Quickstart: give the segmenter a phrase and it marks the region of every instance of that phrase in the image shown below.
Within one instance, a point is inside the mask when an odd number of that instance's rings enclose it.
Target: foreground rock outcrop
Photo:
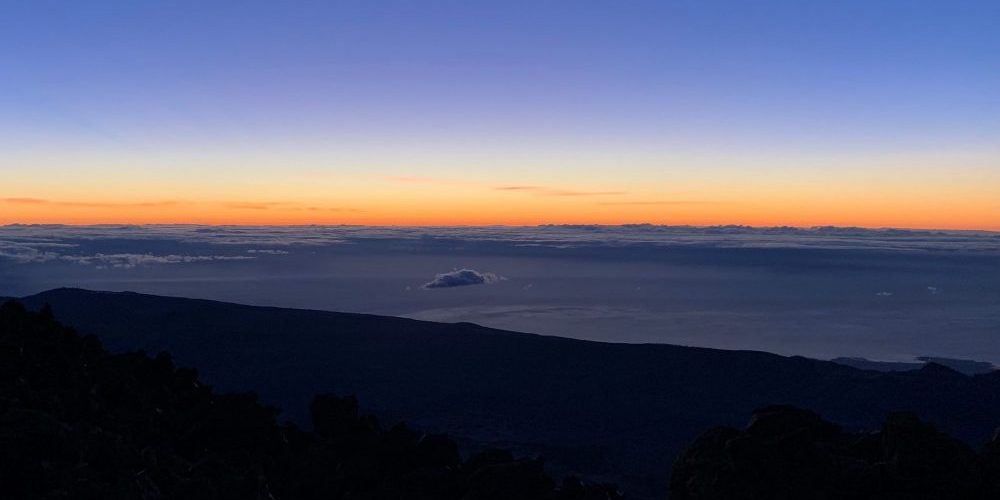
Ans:
[[[488,451],[463,462],[455,443],[443,436],[423,434],[400,424],[385,430],[374,417],[359,414],[356,399],[319,395],[311,406],[314,433],[276,422],[277,410],[259,404],[254,394],[217,394],[199,381],[195,370],[175,368],[169,355],[108,354],[95,337],[83,337],[57,323],[48,309],[33,314],[14,301],[0,305],[0,499],[214,499],[543,500],[592,500],[621,498],[613,487],[586,485],[571,477],[557,484],[546,474],[540,460],[517,459],[505,451]]]
[[[787,406],[774,406],[755,411],[748,426],[742,430],[726,427],[712,429],[696,440],[674,463],[670,488],[672,500],[781,500],[785,499],[860,500],[971,500],[1000,498],[1000,438],[995,437],[980,453],[938,431],[909,413],[891,413],[879,431],[865,434],[848,433],[811,412]]]

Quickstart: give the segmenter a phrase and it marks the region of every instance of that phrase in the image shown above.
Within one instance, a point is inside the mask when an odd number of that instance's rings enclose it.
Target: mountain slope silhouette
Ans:
[[[175,367],[167,352],[151,358],[142,353],[108,354],[94,336],[82,337],[53,320],[50,308],[32,314],[17,302],[0,304],[0,496],[8,500],[62,498],[80,500],[244,500],[248,499],[437,500],[610,500],[621,498],[613,488],[585,485],[575,478],[566,478],[558,488],[537,459],[517,460],[507,451],[491,450],[462,461],[456,443],[443,436],[417,432],[400,423],[385,430],[374,417],[360,415],[356,398],[320,395],[309,406],[314,432],[303,432],[293,425],[277,425],[275,409],[259,404],[254,393],[217,394],[199,381],[195,370]]]
[[[365,407],[385,420],[404,419],[416,427],[454,436],[466,450],[500,446],[522,453],[543,454],[557,472],[577,472],[594,479],[618,483],[639,498],[659,496],[665,491],[671,462],[681,449],[706,429],[719,425],[736,426],[752,410],[777,403],[812,409],[848,429],[877,429],[888,412],[908,410],[956,437],[976,445],[986,441],[1000,420],[1000,373],[967,376],[931,363],[917,371],[884,373],[856,369],[831,362],[748,351],[733,351],[665,345],[612,344],[502,331],[465,323],[446,324],[380,316],[238,305],[211,301],[61,288],[23,299],[33,309],[51,303],[57,318],[99,338],[112,350],[170,351],[181,366],[198,366],[203,378],[223,391],[256,390],[265,402],[279,406],[295,421],[307,422],[304,411],[312,395],[320,393],[356,394]]]

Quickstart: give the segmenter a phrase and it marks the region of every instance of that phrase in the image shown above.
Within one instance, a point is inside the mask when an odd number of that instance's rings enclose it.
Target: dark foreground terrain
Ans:
[[[880,373],[818,360],[745,351],[729,351],[665,345],[610,344],[501,331],[468,324],[446,324],[367,315],[247,306],[200,300],[61,289],[22,299],[33,310],[49,302],[59,320],[97,337],[114,353],[140,349],[150,352],[170,351],[180,365],[198,367],[204,380],[222,391],[258,391],[263,402],[283,408],[285,417],[305,426],[310,418],[304,410],[315,393],[356,394],[364,406],[386,423],[404,419],[416,428],[450,434],[465,453],[488,448],[510,449],[517,455],[543,455],[555,474],[577,473],[593,482],[617,483],[634,498],[659,498],[667,491],[671,465],[682,449],[707,429],[720,425],[739,426],[752,411],[775,403],[811,409],[850,432],[878,429],[891,411],[908,411],[972,447],[987,442],[1000,421],[1000,373],[969,376],[930,362],[920,370]]]
[[[0,305],[0,499],[153,499],[316,499],[593,500],[619,498],[611,487],[587,486],[570,477],[557,487],[538,460],[515,460],[508,451],[489,450],[463,461],[454,442],[444,437],[416,432],[401,423],[386,430],[371,416],[359,416],[356,399],[319,395],[310,406],[314,432],[301,431],[293,425],[277,425],[275,409],[258,404],[255,394],[217,394],[199,382],[195,370],[175,368],[167,353],[151,358],[141,353],[109,355],[94,336],[83,337],[55,322],[48,310],[31,314],[15,301]]]
[[[727,427],[716,428],[704,434],[684,452],[674,465],[670,491],[672,500],[789,500],[812,499],[837,500],[983,500],[1000,498],[1000,436],[996,436],[980,453],[930,426],[911,413],[892,413],[877,432],[850,433],[808,411],[785,406],[758,409],[744,430]]]

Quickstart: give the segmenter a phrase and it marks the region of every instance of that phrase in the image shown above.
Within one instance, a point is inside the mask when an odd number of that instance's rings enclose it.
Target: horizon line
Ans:
[[[14,222],[0,224],[0,228],[19,227],[94,227],[127,226],[135,227],[178,226],[259,228],[277,227],[358,227],[417,228],[475,228],[498,227],[504,228],[587,227],[635,227],[639,226],[701,229],[714,228],[741,228],[757,230],[770,229],[791,229],[804,230],[827,229],[857,229],[873,231],[882,231],[889,230],[919,232],[959,232],[1000,233],[1000,226],[993,228],[950,228],[848,225],[825,224],[815,225],[774,225],[730,224],[664,224],[643,222],[639,223],[550,223],[528,224],[365,224],[343,223],[326,224],[322,223],[306,224],[245,224],[241,223],[221,224],[186,222],[124,223],[109,222],[95,223],[29,223]]]

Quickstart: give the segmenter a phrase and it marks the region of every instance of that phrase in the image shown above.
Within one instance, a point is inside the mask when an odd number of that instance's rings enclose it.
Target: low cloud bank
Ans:
[[[506,247],[544,247],[549,248],[651,246],[664,247],[747,248],[806,248],[838,250],[919,251],[973,252],[979,254],[1000,254],[1000,232],[884,229],[870,229],[847,227],[816,227],[812,228],[725,226],[667,226],[646,224],[618,225],[487,226],[483,227],[269,226],[127,225],[64,226],[60,225],[0,225],[0,256],[13,260],[33,262],[50,257],[45,252],[57,252],[48,245],[73,245],[113,240],[133,240],[133,246],[126,253],[146,253],[152,250],[141,243],[172,242],[226,246],[246,246],[243,251],[269,249],[277,251],[295,246],[337,246],[356,243],[416,241],[423,245],[444,242],[449,245],[455,241],[497,244]]]
[[[470,269],[461,269],[446,273],[437,274],[433,280],[423,285],[424,289],[448,288],[484,284],[491,284],[503,279],[495,274],[488,272],[481,272]]]
[[[141,266],[155,264],[172,264],[217,261],[253,260],[256,256],[236,255],[178,255],[174,254],[160,255],[149,253],[117,253],[109,254],[101,253],[81,255],[77,254],[62,254],[58,251],[79,246],[74,244],[68,244],[41,242],[25,244],[0,240],[0,259],[7,259],[19,264],[36,264],[54,262],[71,262],[83,265],[91,265],[101,268],[114,268],[129,269]]]

